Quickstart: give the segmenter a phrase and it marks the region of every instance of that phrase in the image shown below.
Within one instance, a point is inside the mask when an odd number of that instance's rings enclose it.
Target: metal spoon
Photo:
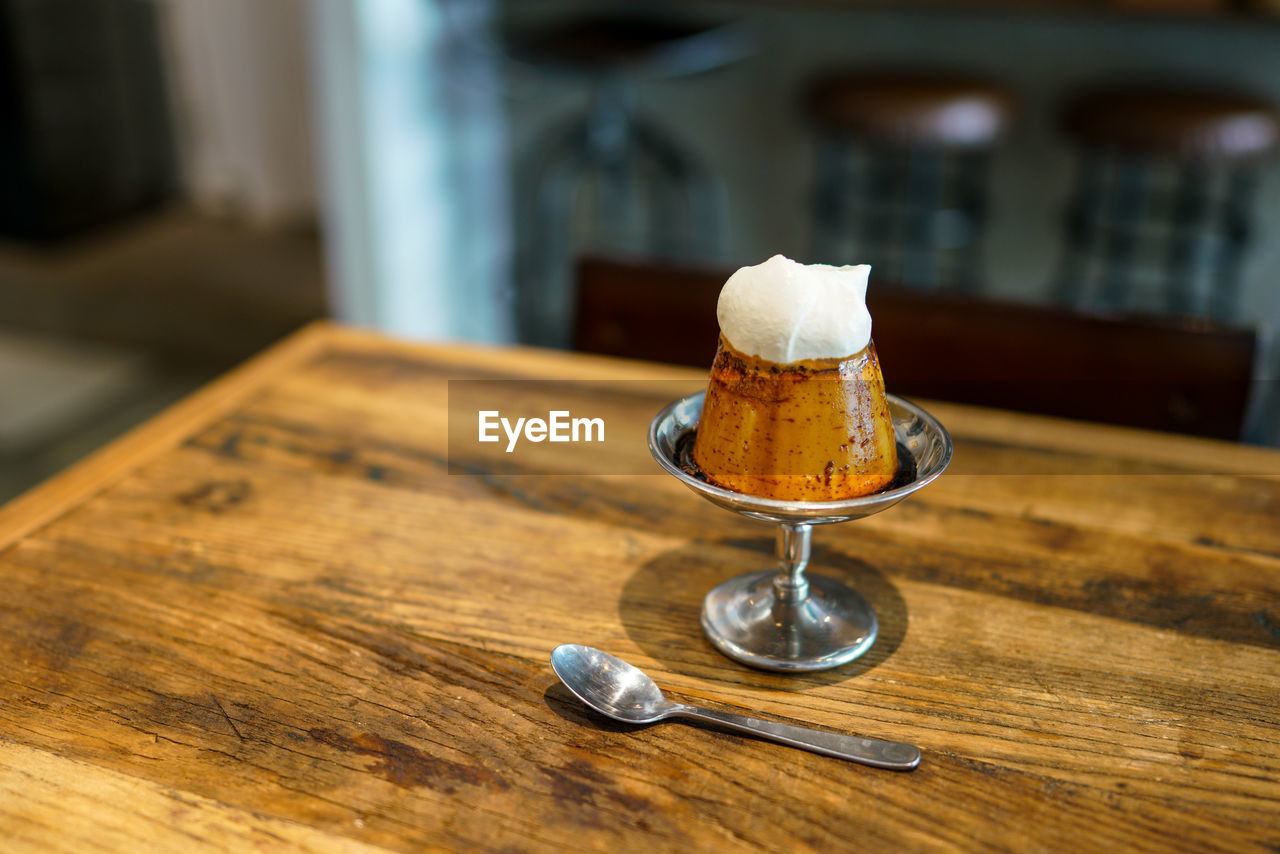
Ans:
[[[912,770],[920,763],[920,749],[908,744],[838,734],[721,711],[674,703],[666,699],[657,685],[647,674],[622,660],[595,648],[576,644],[564,644],[555,648],[551,655],[552,667],[565,686],[589,707],[614,720],[632,724],[648,724],[671,718],[696,719],[818,753],[891,770]]]

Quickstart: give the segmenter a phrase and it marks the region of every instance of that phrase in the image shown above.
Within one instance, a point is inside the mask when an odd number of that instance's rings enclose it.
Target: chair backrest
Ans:
[[[873,284],[868,295],[875,341],[888,389],[893,393],[1220,438],[1238,439],[1244,422],[1257,343],[1255,330],[1206,322],[1149,317],[1110,317],[1054,308]],[[719,289],[731,271],[606,258],[585,258],[578,261],[575,348],[585,351],[709,368],[718,336],[715,308]]]

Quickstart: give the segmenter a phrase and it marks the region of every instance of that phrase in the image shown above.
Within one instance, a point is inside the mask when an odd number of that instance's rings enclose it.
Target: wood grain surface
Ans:
[[[815,570],[853,583],[877,608],[883,633],[867,657],[834,672],[797,676],[750,671],[718,655],[701,636],[696,615],[704,592],[732,574],[771,566],[772,530],[713,507],[646,464],[642,442],[608,473],[582,473],[568,456],[561,474],[469,462],[463,474],[449,474],[449,379],[521,378],[583,382],[621,435],[639,435],[663,400],[698,388],[704,373],[541,351],[419,347],[322,325],[311,328],[0,512],[0,846],[7,850],[607,851],[1082,850],[1276,851],[1280,837],[1280,455],[1274,451],[938,404],[929,406],[957,439],[953,471],[887,513],[815,532]],[[586,711],[557,684],[547,657],[558,642],[594,644],[646,668],[675,696],[920,745],[925,756],[918,771],[895,774],[683,723],[624,729]]]

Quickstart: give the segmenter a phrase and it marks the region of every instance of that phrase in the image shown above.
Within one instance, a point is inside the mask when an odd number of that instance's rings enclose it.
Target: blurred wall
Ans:
[[[157,0],[161,9],[179,143],[182,178],[186,197],[203,211],[240,216],[253,223],[267,225],[314,219],[317,203],[311,108],[312,89],[307,60],[307,0]]]

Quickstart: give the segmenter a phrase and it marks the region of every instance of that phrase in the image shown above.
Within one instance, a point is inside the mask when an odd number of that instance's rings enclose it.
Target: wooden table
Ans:
[[[415,347],[321,325],[307,330],[0,511],[0,849],[45,851],[230,849],[532,851],[818,851],[927,849],[1275,851],[1280,830],[1280,453],[938,404],[930,406],[957,439],[952,471],[882,515],[817,532],[817,569],[852,580],[879,610],[883,635],[866,658],[833,672],[799,676],[750,671],[718,655],[701,636],[696,616],[703,593],[730,574],[771,566],[771,530],[711,506],[647,463],[644,446],[617,451],[648,474],[446,473],[447,378],[550,378],[586,382],[615,436],[640,436],[661,399],[697,389],[703,374],[548,352]],[[887,772],[681,723],[628,730],[588,713],[556,685],[547,654],[566,640],[596,645],[645,667],[678,696],[920,745],[925,759],[914,773]]]

